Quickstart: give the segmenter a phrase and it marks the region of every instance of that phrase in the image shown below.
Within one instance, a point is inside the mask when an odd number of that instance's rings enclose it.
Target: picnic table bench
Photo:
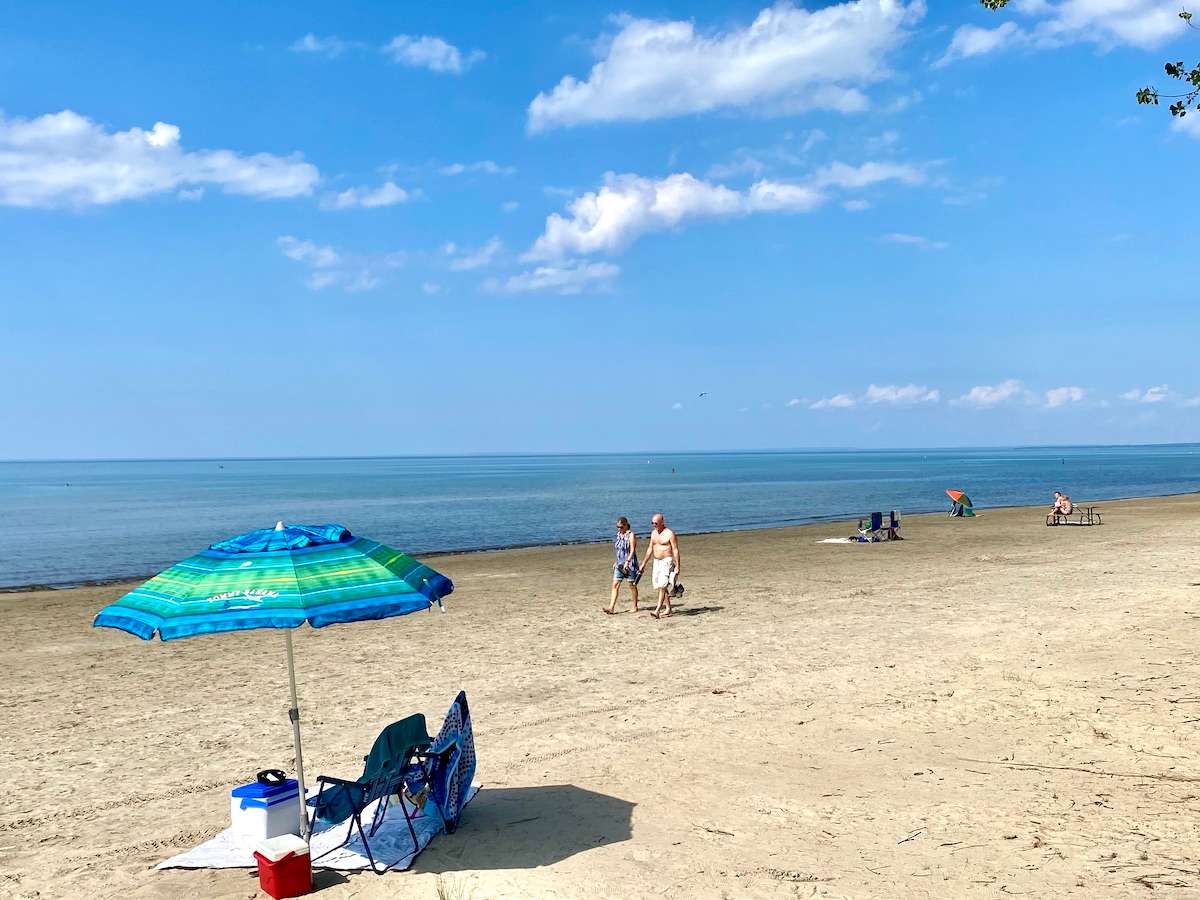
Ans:
[[[1073,504],[1071,513],[1055,512],[1046,515],[1046,526],[1069,525],[1091,526],[1103,524],[1100,510],[1094,506]]]

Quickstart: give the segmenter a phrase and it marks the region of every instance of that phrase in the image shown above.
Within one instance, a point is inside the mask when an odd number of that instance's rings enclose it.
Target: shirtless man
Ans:
[[[652,583],[658,592],[658,605],[652,616],[656,619],[668,617],[672,614],[671,597],[676,581],[681,573],[681,558],[676,534],[665,526],[664,516],[657,512],[652,518],[652,531],[649,539],[650,549],[639,569],[639,577],[649,563],[653,562]]]

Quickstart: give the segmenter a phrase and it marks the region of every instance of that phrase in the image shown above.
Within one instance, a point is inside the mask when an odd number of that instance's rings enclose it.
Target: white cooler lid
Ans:
[[[265,858],[272,862],[277,861],[290,854],[305,855],[309,854],[309,844],[302,838],[293,834],[286,834],[259,842],[254,849]]]

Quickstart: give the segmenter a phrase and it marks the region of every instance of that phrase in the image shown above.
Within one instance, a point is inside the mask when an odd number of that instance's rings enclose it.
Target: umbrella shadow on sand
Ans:
[[[453,835],[440,835],[417,859],[412,871],[434,873],[474,870],[533,868],[550,865],[592,848],[626,841],[631,838],[631,815],[635,804],[618,798],[593,792],[569,784],[519,788],[483,788],[464,810],[460,827]]]

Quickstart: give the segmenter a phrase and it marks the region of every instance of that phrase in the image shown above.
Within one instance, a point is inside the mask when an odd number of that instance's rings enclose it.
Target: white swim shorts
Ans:
[[[673,587],[675,568],[675,561],[673,557],[666,557],[661,559],[654,559],[653,564],[652,581],[653,587],[657,589],[662,588]]]

